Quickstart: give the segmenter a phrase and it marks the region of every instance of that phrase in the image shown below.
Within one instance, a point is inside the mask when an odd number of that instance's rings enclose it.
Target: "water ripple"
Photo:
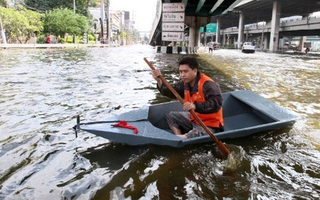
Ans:
[[[165,147],[146,146],[132,147],[114,143],[85,132],[80,132],[76,139],[72,128],[75,124],[77,114],[84,120],[95,121],[148,105],[169,101],[166,97],[161,96],[157,90],[149,68],[142,58],[146,57],[157,68],[162,70],[165,78],[170,82],[178,80],[177,61],[182,55],[158,54],[153,47],[145,45],[134,45],[120,48],[65,49],[8,50],[0,51],[1,64],[0,88],[0,145],[0,199],[184,199],[318,199],[320,195],[319,172],[320,159],[319,130],[320,104],[319,81],[320,63],[318,57],[258,53],[254,54],[243,54],[239,51],[222,50],[216,51],[211,55],[207,54],[196,55],[200,61],[201,69],[219,83],[223,92],[241,89],[250,89],[283,106],[298,113],[302,117],[292,128],[266,132],[251,137],[225,141],[238,162],[236,171],[225,171],[223,159],[214,144],[195,145],[180,149]]]

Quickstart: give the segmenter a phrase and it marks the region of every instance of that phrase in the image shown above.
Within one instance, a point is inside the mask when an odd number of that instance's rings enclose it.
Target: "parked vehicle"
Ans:
[[[255,46],[251,44],[253,43],[249,42],[244,42],[243,46],[242,47],[242,52],[245,53],[255,53]]]
[[[219,50],[220,48],[220,43],[214,42],[213,47],[214,50]]]

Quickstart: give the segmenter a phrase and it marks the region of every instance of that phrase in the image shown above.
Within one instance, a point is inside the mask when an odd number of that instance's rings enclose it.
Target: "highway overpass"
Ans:
[[[252,0],[232,1],[214,0],[207,4],[205,0],[196,0],[192,1],[188,0],[173,1],[167,0],[159,0],[157,16],[153,25],[153,29],[150,38],[150,45],[167,45],[166,42],[161,41],[161,3],[180,2],[185,3],[186,7],[185,13],[186,17],[185,26],[185,34],[190,35],[190,28],[192,25],[197,27],[206,25],[211,22],[218,25],[216,41],[221,43],[224,37],[229,34],[236,38],[232,40],[240,45],[248,37],[244,37],[245,31],[254,31],[244,27],[248,24],[257,24],[258,28],[258,22],[265,22],[266,26],[258,31],[266,33],[264,40],[269,39],[265,43],[270,51],[276,51],[279,38],[285,35],[293,36],[310,35],[314,35],[320,32],[320,23],[317,19],[313,19],[308,17],[310,13],[320,11],[320,0],[264,0]],[[300,22],[290,22],[280,23],[280,18],[282,18],[299,15],[304,17]],[[196,41],[191,45],[198,46],[200,42],[200,37],[193,37]],[[196,20],[198,24],[192,24],[188,23],[188,19]]]
[[[197,42],[200,38],[199,33],[200,27],[204,26],[210,22],[212,17],[227,12],[237,5],[242,0],[158,0],[155,19],[153,25],[150,36],[150,41],[149,41],[151,45],[165,45],[171,42],[163,42],[161,37],[162,31],[162,3],[183,3],[185,6],[185,28],[184,26],[185,31],[189,36],[189,45],[193,46],[197,46]],[[192,36],[190,39],[190,34]]]

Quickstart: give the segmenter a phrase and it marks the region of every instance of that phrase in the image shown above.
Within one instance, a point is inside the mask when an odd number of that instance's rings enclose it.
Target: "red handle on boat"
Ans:
[[[223,143],[214,136],[214,135],[202,121],[196,114],[194,110],[190,110],[190,112],[203,128],[210,136],[213,139],[217,146],[225,156],[227,159],[230,153],[230,152]],[[176,97],[182,104],[184,104],[184,100],[182,98],[172,87],[165,79],[163,76],[158,77],[162,80],[162,81],[168,88]],[[144,59],[145,61],[149,66],[152,70],[156,70],[155,69],[151,63],[145,58]]]

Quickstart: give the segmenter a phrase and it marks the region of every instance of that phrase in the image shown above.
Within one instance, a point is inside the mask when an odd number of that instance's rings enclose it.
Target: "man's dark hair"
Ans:
[[[180,65],[178,66],[186,64],[187,66],[188,64],[191,69],[198,69],[199,67],[199,65],[197,59],[194,57],[182,57],[184,58],[180,59],[178,64]]]

